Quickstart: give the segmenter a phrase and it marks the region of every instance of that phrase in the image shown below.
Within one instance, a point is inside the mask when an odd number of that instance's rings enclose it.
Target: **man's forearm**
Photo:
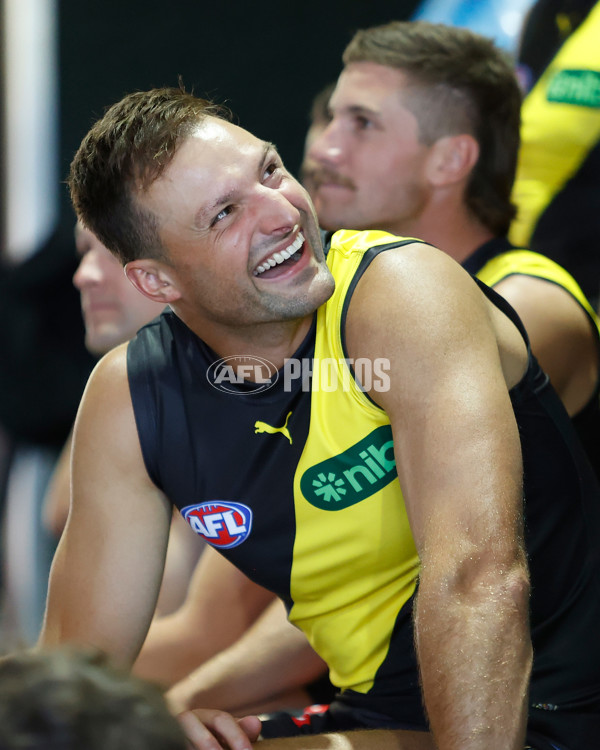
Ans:
[[[202,554],[191,581],[186,602],[177,612],[154,620],[134,668],[136,675],[169,687],[186,677],[190,672],[233,644],[240,638],[274,599],[272,594],[251,581],[213,549],[208,546]]]
[[[284,608],[280,601],[274,601],[250,629],[234,644],[207,662],[170,690],[169,697],[173,705],[180,710],[202,707],[212,707],[235,712],[241,710],[245,713],[275,696],[302,686],[315,679],[325,671],[325,664],[310,647],[304,635],[287,621]]]
[[[515,565],[512,571],[495,573],[481,578],[467,591],[439,585],[433,590],[429,587],[426,571],[422,577],[416,610],[416,635],[425,704],[434,736],[439,747],[444,750],[471,750],[522,749],[527,717],[527,695],[532,656],[528,624],[528,588],[527,573],[524,566]]]
[[[228,646],[237,634],[230,636],[224,629],[218,630],[218,637],[209,636],[198,637],[198,631],[190,627],[185,612],[177,611],[175,613],[154,619],[143,647],[134,665],[133,671],[138,676],[164,686],[169,687],[185,677],[191,670],[214,656],[219,650]]]
[[[255,750],[437,750],[432,737],[428,732],[421,732],[397,730],[359,730],[355,731],[316,735],[306,735],[290,738],[284,738],[260,741]]]

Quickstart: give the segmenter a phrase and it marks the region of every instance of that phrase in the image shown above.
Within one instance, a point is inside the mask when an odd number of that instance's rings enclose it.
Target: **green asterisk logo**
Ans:
[[[316,479],[312,481],[312,485],[315,489],[315,494],[321,496],[324,501],[329,502],[334,501],[338,502],[342,500],[342,495],[346,495],[346,490],[344,487],[345,481],[341,478],[337,478],[335,473],[331,472],[326,475],[323,473],[319,473]]]

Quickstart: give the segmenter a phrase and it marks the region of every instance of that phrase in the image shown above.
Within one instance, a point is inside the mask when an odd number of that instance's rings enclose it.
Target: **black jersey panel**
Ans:
[[[184,515],[195,530],[257,582],[276,592],[289,604],[289,585],[295,524],[294,509],[288,498],[293,497],[293,476],[308,433],[310,401],[302,391],[307,381],[300,378],[285,379],[282,372],[273,386],[258,395],[250,384],[222,381],[228,390],[220,390],[206,373],[218,357],[171,312],[165,312],[157,321],[146,327],[129,345],[129,369],[130,385],[142,450],[150,476]],[[299,361],[312,358],[314,327],[296,355]]]

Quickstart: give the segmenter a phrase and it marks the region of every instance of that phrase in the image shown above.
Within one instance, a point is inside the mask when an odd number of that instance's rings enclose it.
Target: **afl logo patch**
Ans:
[[[226,549],[235,547],[245,541],[250,532],[252,524],[252,510],[244,504],[215,500],[187,506],[181,510],[181,514],[195,532],[205,538],[208,543],[217,548]]]

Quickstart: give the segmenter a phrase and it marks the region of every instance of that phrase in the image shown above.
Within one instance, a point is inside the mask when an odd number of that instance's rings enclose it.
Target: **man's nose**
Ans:
[[[338,164],[341,160],[343,156],[342,144],[337,124],[332,120],[312,142],[307,151],[307,158],[321,164]]]
[[[88,254],[86,254],[81,259],[78,267],[73,276],[73,283],[76,288],[80,290],[86,287],[99,282],[102,277],[102,272],[98,266]]]
[[[259,214],[261,232],[266,235],[279,235],[284,236],[292,231],[301,221],[300,211],[291,201],[288,195],[280,189],[264,188],[261,192],[258,200],[256,209]]]

